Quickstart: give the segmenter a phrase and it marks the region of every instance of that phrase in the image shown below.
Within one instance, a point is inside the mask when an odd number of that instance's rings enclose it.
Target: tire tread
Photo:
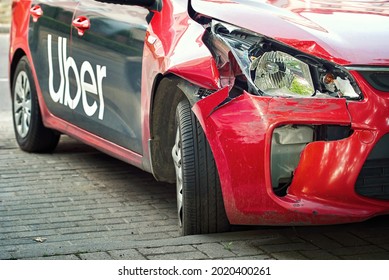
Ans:
[[[177,121],[180,126],[182,146],[182,161],[186,163],[183,166],[184,200],[184,218],[183,235],[196,234],[212,233],[228,231],[230,227],[225,211],[221,188],[216,166],[212,152],[203,130],[196,117],[191,110],[189,101],[185,99],[178,104],[177,111]]]

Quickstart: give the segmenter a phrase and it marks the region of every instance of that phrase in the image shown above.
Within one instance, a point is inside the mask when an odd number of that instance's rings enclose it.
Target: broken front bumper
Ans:
[[[228,97],[228,89],[225,88],[196,103],[193,109],[204,129],[213,152],[219,173],[227,215],[232,224],[265,224],[269,225],[316,224],[329,224],[359,221],[381,214],[389,214],[389,201],[385,196],[369,195],[365,185],[362,193],[356,185],[364,184],[366,177],[364,166],[380,154],[380,147],[385,146],[381,141],[386,141],[384,135],[389,132],[389,101],[388,94],[378,92],[369,86],[358,73],[353,73],[364,93],[364,101],[348,102],[344,99],[321,99],[317,98],[301,99],[267,97],[251,95],[245,92],[228,103],[218,106]],[[286,125],[316,126],[327,125],[351,127],[352,134],[337,140],[314,140],[304,146],[286,193],[282,195],[276,194],[274,186],[274,173],[272,181],[272,141],[275,130]],[[389,157],[389,151],[379,155],[377,170],[369,169],[368,180],[381,178],[375,186],[385,190],[385,183],[389,185],[385,170],[379,163]]]

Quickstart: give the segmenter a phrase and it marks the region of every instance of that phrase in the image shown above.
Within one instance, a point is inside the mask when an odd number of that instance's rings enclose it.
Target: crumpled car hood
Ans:
[[[389,65],[389,1],[355,0],[345,1],[301,0],[192,0],[191,5],[196,12],[213,18],[222,21],[251,30],[263,35],[273,38],[300,50],[342,65]]]

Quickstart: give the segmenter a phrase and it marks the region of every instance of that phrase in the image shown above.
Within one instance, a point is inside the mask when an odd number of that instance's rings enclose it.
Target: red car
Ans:
[[[62,133],[78,139],[102,151],[152,173],[157,180],[176,183],[179,225],[182,235],[227,231],[231,224],[252,225],[295,225],[344,223],[364,220],[377,215],[389,214],[389,1],[220,0],[14,0],[9,59],[15,133],[20,148],[28,152],[50,152],[54,150]]]

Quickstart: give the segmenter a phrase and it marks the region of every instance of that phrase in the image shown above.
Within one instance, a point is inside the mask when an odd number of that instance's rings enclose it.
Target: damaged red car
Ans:
[[[152,173],[157,180],[176,184],[178,221],[181,233],[186,235],[227,231],[231,225],[291,225],[330,224],[354,222],[389,213],[389,1],[247,0],[14,0],[9,59],[15,135],[20,148],[28,152],[53,152],[62,134],[67,134],[113,156]]]

